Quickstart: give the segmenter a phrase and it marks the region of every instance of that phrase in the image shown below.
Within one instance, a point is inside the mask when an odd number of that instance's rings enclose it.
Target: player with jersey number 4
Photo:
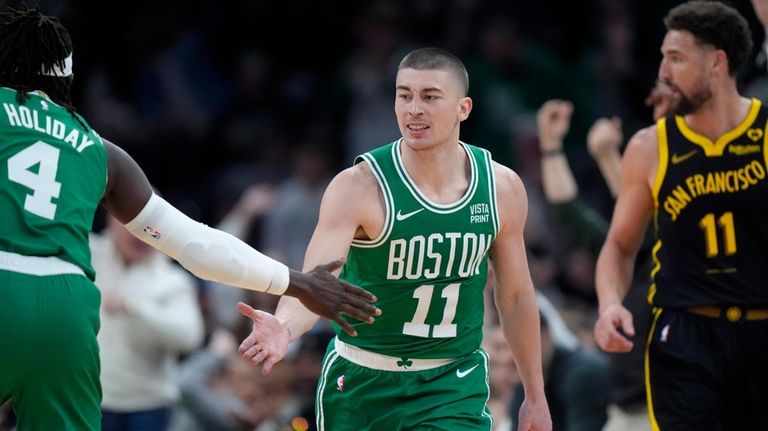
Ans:
[[[128,154],[96,133],[71,105],[70,88],[73,78],[73,47],[68,32],[57,19],[27,8],[19,10],[9,9],[0,15],[0,212],[0,405],[11,399],[18,419],[18,431],[101,429],[98,339],[100,294],[94,283],[88,236],[99,203],[138,238],[170,256],[199,277],[267,293],[294,296],[315,311],[338,322],[353,335],[356,330],[340,316],[341,311],[369,323],[380,312],[367,301],[376,301],[370,293],[337,279],[330,273],[341,265],[340,261],[317,267],[305,274],[292,270],[253,249],[234,237],[196,222],[154,194],[145,174]]]
[[[359,336],[355,339],[339,331],[328,347],[318,385],[316,407],[318,430],[338,431],[435,429],[491,431],[492,421],[488,408],[488,354],[481,349],[484,291],[490,257],[495,275],[495,296],[504,332],[514,355],[526,395],[519,413],[521,430],[551,430],[551,422],[543,387],[538,309],[526,259],[523,230],[527,214],[527,197],[521,180],[513,171],[492,161],[489,152],[459,141],[459,127],[472,111],[466,70],[460,59],[438,48],[424,48],[411,52],[400,62],[396,82],[395,110],[402,138],[357,157],[355,165],[339,173],[328,186],[321,207],[318,224],[306,254],[305,268],[333,256],[348,256],[339,278],[364,286],[376,295],[383,315],[370,325],[357,325]],[[281,298],[275,316],[240,304],[241,311],[254,320],[252,332],[240,345],[243,356],[262,366],[265,373],[286,354],[287,346],[311,328],[318,318],[297,301]]]

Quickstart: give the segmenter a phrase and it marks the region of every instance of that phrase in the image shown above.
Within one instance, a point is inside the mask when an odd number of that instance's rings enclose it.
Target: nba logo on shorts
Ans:
[[[669,333],[669,330],[670,328],[668,323],[662,330],[660,336],[660,341],[663,342],[667,342]]]
[[[344,383],[345,377],[344,375],[339,376],[336,381],[337,390],[339,391],[343,391],[344,387]]]

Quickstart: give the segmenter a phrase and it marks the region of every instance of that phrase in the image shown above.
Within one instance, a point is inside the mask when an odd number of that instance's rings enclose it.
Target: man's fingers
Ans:
[[[254,336],[250,335],[243,340],[238,348],[238,350],[241,355],[245,356],[245,352],[252,347],[257,344],[257,341],[252,337]]]
[[[621,327],[624,332],[627,336],[631,337],[635,335],[635,331],[632,319],[631,317],[626,317],[622,319]]]
[[[343,330],[351,336],[355,337],[356,335],[357,337],[357,332],[352,325],[339,315],[337,314],[333,319],[336,323],[340,325]]]
[[[275,360],[274,356],[269,356],[265,361],[262,367],[262,375],[266,375],[269,374],[273,366],[277,361],[278,360]]]
[[[245,358],[250,360],[252,358],[263,349],[257,344],[252,344],[248,346],[242,346],[239,350],[242,356]]]
[[[263,362],[267,356],[265,352],[263,351],[259,351],[256,355],[251,358],[247,358],[245,359],[249,359],[252,364],[257,365]]]
[[[369,302],[376,302],[377,300],[376,296],[366,290],[348,283],[343,282],[344,287],[346,291]]]
[[[253,308],[249,305],[242,302],[238,302],[237,307],[238,311],[243,315],[249,318],[254,321],[261,321],[260,311]]]
[[[379,308],[365,301],[353,298],[348,298],[343,310],[341,310],[360,320],[367,321],[369,316],[380,316],[382,312]]]
[[[380,310],[365,303],[356,304],[350,303],[340,305],[340,311],[348,315],[353,318],[369,324],[375,322],[374,316],[380,315]]]
[[[625,337],[616,331],[610,336],[609,345],[612,347],[613,351],[620,352],[627,352],[631,350],[633,346],[633,343]]]
[[[611,352],[626,352],[631,350],[633,346],[633,343],[625,337],[615,328],[612,326],[608,328],[604,328],[598,336],[598,341],[604,351]]]

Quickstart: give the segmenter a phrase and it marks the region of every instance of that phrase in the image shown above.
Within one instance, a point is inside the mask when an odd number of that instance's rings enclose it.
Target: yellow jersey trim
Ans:
[[[654,412],[652,397],[651,395],[650,370],[649,352],[650,346],[658,320],[662,313],[662,309],[656,307],[653,311],[654,317],[646,342],[644,360],[646,390],[647,404],[652,431],[661,431]]]
[[[748,113],[744,120],[735,128],[722,135],[713,143],[709,138],[699,134],[689,128],[685,122],[684,117],[680,116],[675,117],[677,126],[683,135],[690,141],[700,146],[704,150],[706,157],[711,157],[722,156],[724,150],[728,143],[744,133],[754,122],[759,112],[761,105],[761,101],[752,97],[752,104]]]
[[[666,118],[662,118],[657,122],[658,144],[658,164],[656,176],[652,191],[655,210],[659,208],[659,193],[666,173],[668,162],[668,143],[666,122]]]

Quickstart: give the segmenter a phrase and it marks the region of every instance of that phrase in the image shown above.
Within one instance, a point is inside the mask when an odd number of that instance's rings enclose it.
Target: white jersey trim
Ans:
[[[402,362],[402,358],[389,356],[368,351],[352,345],[345,343],[337,337],[334,340],[334,348],[338,355],[347,360],[358,365],[372,369],[383,371],[401,372],[416,371],[422,371],[437,368],[454,362],[457,358],[439,359],[419,359],[407,358],[410,364],[406,367],[401,366],[396,363]]]
[[[394,209],[394,199],[390,188],[383,172],[374,157],[369,152],[359,156],[364,161],[368,163],[370,169],[377,181],[385,202],[385,220],[381,231],[377,238],[366,240],[353,239],[351,244],[353,247],[366,248],[374,248],[380,246],[388,239],[393,227]]]
[[[55,275],[72,274],[85,276],[83,269],[73,263],[65,261],[55,256],[28,256],[6,251],[0,251],[0,270],[4,270],[19,273],[38,276],[48,276]]]

